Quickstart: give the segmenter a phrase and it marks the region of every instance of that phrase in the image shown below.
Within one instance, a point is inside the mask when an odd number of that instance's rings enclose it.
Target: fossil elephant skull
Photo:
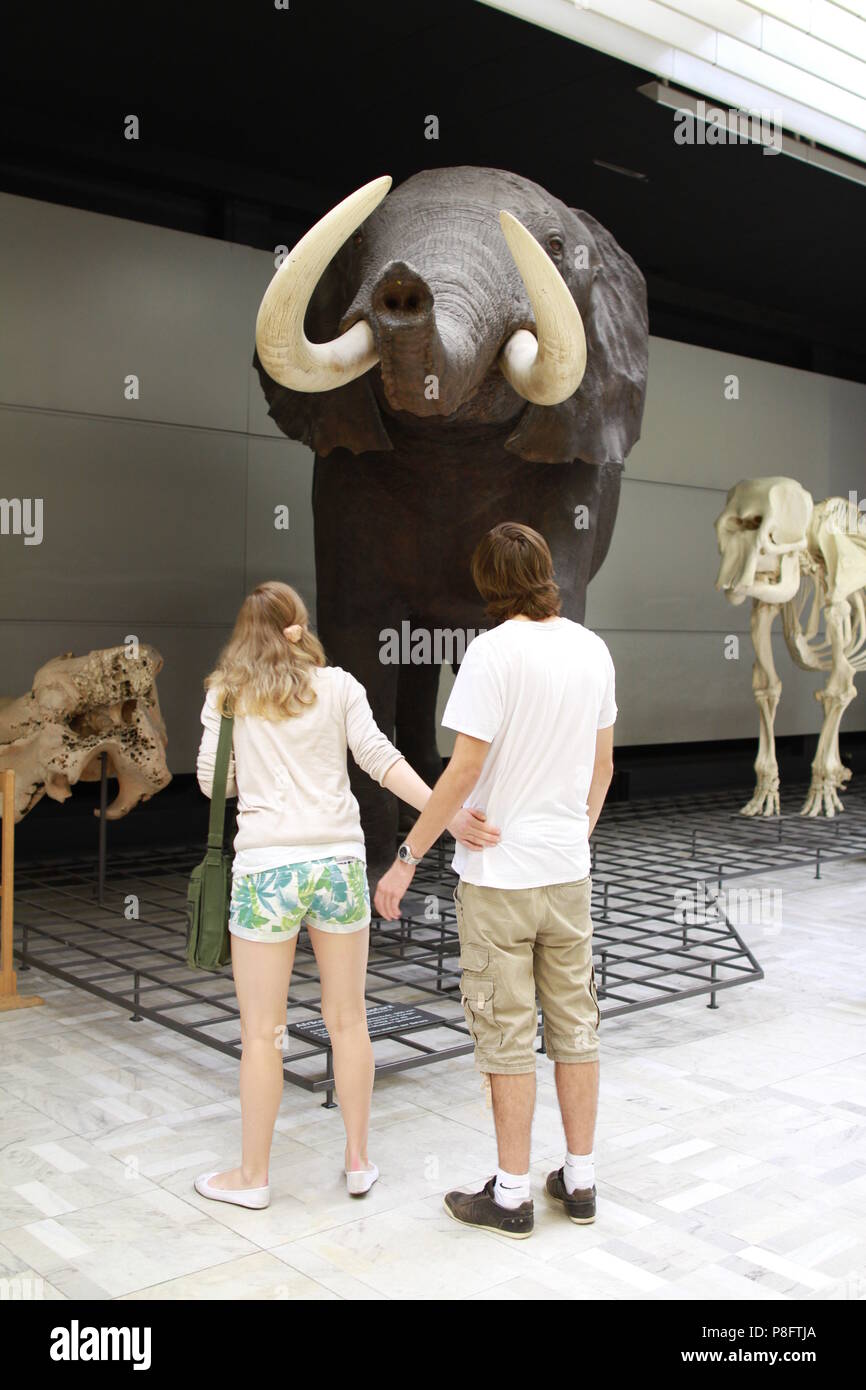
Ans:
[[[92,651],[84,657],[66,653],[46,663],[35,674],[31,691],[22,697],[0,702],[0,769],[12,769],[16,773],[14,819],[21,820],[44,795],[61,802],[67,799],[75,782],[100,778],[100,754],[107,753],[107,773],[118,780],[118,794],[105,813],[108,819],[118,819],[163,788],[172,779],[165,760],[167,737],[156,690],[156,678],[164,662],[158,650],[143,643],[135,656],[122,646]]]

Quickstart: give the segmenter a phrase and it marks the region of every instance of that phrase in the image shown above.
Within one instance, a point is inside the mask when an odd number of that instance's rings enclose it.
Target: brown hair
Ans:
[[[205,680],[205,687],[218,690],[217,703],[221,710],[227,698],[234,713],[278,719],[298,714],[317,700],[311,676],[312,669],[328,665],[320,640],[307,628],[308,613],[302,598],[290,585],[277,581],[267,581],[259,585],[243,602],[231,637],[221,653],[216,667]],[[299,639],[293,642],[285,636],[284,629],[294,625],[302,627]]]
[[[555,581],[551,553],[543,536],[530,527],[520,523],[503,523],[494,527],[482,538],[473,555],[471,565],[472,578],[480,594],[487,603],[486,614],[496,623],[520,615],[537,621],[559,614],[561,606],[559,589]]]

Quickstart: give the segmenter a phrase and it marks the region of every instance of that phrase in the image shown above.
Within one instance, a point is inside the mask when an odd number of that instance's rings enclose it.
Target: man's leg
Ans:
[[[599,1066],[597,1062],[571,1063],[556,1062],[555,1067],[555,1078],[558,1099],[569,1153],[576,1155],[592,1154],[597,1111],[599,1079]]]
[[[475,1047],[476,1064],[490,1081],[497,1138],[499,1169],[479,1193],[448,1192],[444,1202],[451,1215],[463,1223],[513,1236],[529,1235],[533,1222],[529,1177],[531,1128],[535,1097],[535,1038],[538,1030],[532,955],[535,935],[535,890],[502,890],[461,883],[455,897],[461,948],[461,991],[466,1019]]]
[[[496,1201],[509,1200],[509,1190],[516,1190],[522,1201],[528,1200],[528,1178],[530,1174],[530,1146],[532,1134],[532,1114],[535,1110],[535,1072],[524,1072],[513,1076],[491,1073],[491,1092],[493,1100],[493,1121],[496,1127],[496,1149],[499,1155],[499,1172],[496,1178]]]
[[[566,1153],[562,1168],[548,1176],[547,1193],[563,1204],[570,1218],[581,1225],[595,1219],[594,1154],[593,1149],[598,1097],[598,1026],[600,1022],[592,964],[591,882],[588,878],[580,882],[551,886],[544,890],[547,908],[538,933],[535,956],[535,974],[544,1017],[546,1051],[554,1062],[557,1094],[566,1137]]]

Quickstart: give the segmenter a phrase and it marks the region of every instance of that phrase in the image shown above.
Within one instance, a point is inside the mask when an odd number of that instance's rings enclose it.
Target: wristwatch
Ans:
[[[423,861],[419,858],[414,856],[407,840],[399,846],[397,856],[402,863],[412,865],[416,865]]]

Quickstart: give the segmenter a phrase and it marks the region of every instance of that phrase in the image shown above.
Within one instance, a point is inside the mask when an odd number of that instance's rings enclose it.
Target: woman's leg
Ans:
[[[287,998],[298,934],[285,943],[258,943],[231,935],[232,966],[241,1018],[242,1056],[240,1067],[240,1093],[242,1116],[242,1161],[240,1167],[217,1175],[211,1180],[213,1186],[233,1190],[267,1186],[272,1137],[283,1089],[283,1031],[286,1025]]]
[[[350,933],[335,933],[308,927],[318,965],[322,992],[322,1013],[330,1037],[333,1054],[335,1087],[346,1132],[345,1166],[347,1171],[357,1171],[368,1167],[367,1146],[371,1098],[374,1074],[374,1058],[366,1021],[365,983],[369,941],[369,927]]]

